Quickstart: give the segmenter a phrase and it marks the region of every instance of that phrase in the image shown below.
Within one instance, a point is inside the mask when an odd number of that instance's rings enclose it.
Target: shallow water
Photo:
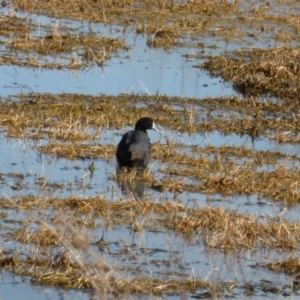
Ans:
[[[35,285],[30,284],[29,280],[25,280],[19,276],[13,276],[7,272],[2,272],[0,279],[0,297],[3,299],[21,299],[28,300],[26,299],[37,300],[60,299],[66,299],[83,300],[87,299],[87,294],[80,291],[76,291],[72,290],[68,291],[62,289],[54,288],[42,287]]]
[[[26,67],[0,66],[0,92],[2,97],[22,93],[79,93],[92,95],[142,94],[203,98],[235,95],[236,91],[216,78],[212,78],[195,66],[203,61],[185,56],[198,54],[199,49],[182,47],[167,51],[147,47],[146,36],[136,34],[129,28],[122,34],[122,27],[91,24],[93,30],[97,33],[125,39],[130,48],[128,52],[124,51],[117,54],[101,68],[95,67],[81,71],[34,70]],[[46,141],[35,142],[30,140],[8,139],[2,133],[0,142],[1,196],[13,199],[27,195],[64,198],[74,195],[78,197],[93,197],[99,194],[110,200],[131,198],[133,193],[139,199],[146,196],[153,201],[173,200],[190,207],[219,206],[235,210],[239,213],[249,212],[257,217],[280,217],[292,221],[299,221],[299,208],[287,209],[285,204],[273,202],[265,199],[259,200],[257,195],[224,197],[220,195],[209,196],[197,193],[184,193],[159,192],[142,184],[134,187],[121,187],[113,178],[116,171],[116,159],[98,159],[94,161],[96,170],[92,174],[88,168],[92,160],[67,159],[37,154],[36,145],[48,142]],[[141,234],[133,233],[130,228],[115,226],[108,230],[97,229],[93,233],[93,240],[98,241],[104,233],[109,251],[98,254],[113,265],[116,260],[124,267],[128,266],[128,255],[122,251],[129,245],[132,252],[130,264],[134,270],[127,270],[131,277],[138,274],[150,276],[166,274],[170,270],[178,272],[178,277],[189,277],[193,276],[215,282],[239,280],[238,287],[224,291],[223,297],[248,298],[242,292],[241,285],[250,283],[256,287],[255,293],[248,297],[258,299],[273,298],[274,294],[267,293],[260,288],[265,277],[276,287],[291,286],[290,277],[251,267],[256,261],[263,262],[286,258],[291,252],[269,251],[263,250],[251,252],[246,250],[231,255],[218,251],[208,251],[200,237],[190,242],[172,232],[155,232],[147,231]],[[259,151],[277,151],[281,153],[299,156],[299,145],[281,145],[266,138],[253,140],[249,136],[223,135],[216,131],[205,135],[174,132],[160,127],[161,134],[148,132],[152,143],[160,142],[166,144],[166,137],[174,142],[202,147],[212,145],[216,147],[236,145]],[[25,295],[24,299],[86,299],[87,295],[81,291],[73,290],[67,291],[56,288],[38,287],[33,285],[27,280],[3,271],[1,275],[1,288],[0,295],[4,299],[20,299],[18,295]],[[13,210],[4,209],[8,216],[3,224],[1,243],[4,249],[11,250],[22,246],[10,240],[7,246],[5,236],[9,231],[9,226],[17,227],[17,224],[9,224],[5,222],[26,219],[27,215]],[[131,129],[126,127],[121,130],[104,129],[97,143],[102,144],[117,144],[124,131]],[[220,53],[240,48],[240,44],[228,45],[220,40],[215,51],[210,48],[205,49],[203,56],[213,52]],[[85,32],[89,26],[84,23],[61,19],[60,24]],[[165,176],[161,171],[164,165],[153,160],[152,171],[159,180]],[[33,16],[33,21],[43,24],[56,24],[57,20],[45,17]],[[261,47],[263,42],[256,43],[246,40],[242,47]],[[205,291],[188,296],[205,297]],[[165,295],[170,299],[179,299],[179,295]],[[217,41],[208,39],[206,44],[212,44]],[[2,8],[0,12],[7,13],[7,9]],[[298,160],[293,159],[288,163],[293,164]],[[300,295],[295,290],[295,298]],[[277,299],[284,298],[276,294]],[[268,170],[269,166],[260,167]],[[19,16],[25,15],[18,11]]]
[[[122,189],[112,178],[116,168],[116,163],[114,159],[104,161],[100,159],[94,161],[96,169],[92,176],[88,168],[90,161],[60,159],[37,154],[34,150],[34,143],[10,139],[0,144],[1,159],[0,163],[3,176],[1,184],[2,190],[2,195],[14,199],[21,195],[37,195],[41,197],[66,197],[74,195],[82,198],[95,196],[100,193],[107,199],[113,200],[123,197],[131,199],[133,192],[138,199],[143,199],[144,195],[156,201],[174,200],[188,207],[214,206],[237,210],[238,213],[250,212],[254,215],[269,218],[275,218],[279,216],[290,221],[298,221],[299,209],[288,210],[280,204],[275,204],[270,201],[259,200],[254,196],[247,197],[243,196],[224,197],[220,195],[210,196],[205,196],[198,193],[185,193],[174,194],[170,192],[163,193],[141,186],[142,191],[137,187],[133,190]],[[107,245],[105,252],[100,252],[101,258],[113,266],[117,260],[119,265],[128,268],[128,261],[133,269],[140,269],[140,271],[127,270],[131,275],[160,276],[170,271],[178,273],[178,278],[194,276],[217,282],[225,279],[234,282],[238,278],[240,283],[231,291],[226,291],[225,295],[232,297],[242,297],[237,294],[241,284],[250,283],[257,287],[253,296],[258,299],[266,296],[263,291],[259,291],[264,273],[273,286],[289,284],[289,277],[283,275],[271,274],[267,270],[255,269],[251,267],[256,261],[265,262],[283,257],[275,251],[270,251],[274,254],[265,254],[261,251],[254,253],[244,250],[237,253],[228,255],[219,251],[208,251],[200,238],[190,242],[172,232],[145,232],[141,234],[132,232],[130,228],[114,226],[111,230],[95,230],[93,234],[94,241],[100,240],[103,235]],[[56,289],[40,287],[36,288],[18,277],[10,277],[9,273],[5,273],[3,283],[5,287],[2,291],[2,296],[24,293],[34,299],[42,299],[47,294],[52,300],[62,296],[65,299],[83,299],[83,293],[79,291],[60,291]],[[9,231],[10,226],[16,228],[16,224],[6,224],[10,220],[25,220],[28,215],[13,211],[5,210],[8,215],[2,231],[4,237]],[[12,243],[8,246],[2,243],[3,249],[10,250],[19,248],[24,250],[22,245]],[[43,187],[40,187],[39,177],[50,183]],[[55,183],[63,184],[63,188],[51,187]],[[124,250],[129,246],[131,250],[131,256]],[[158,175],[158,170],[154,167],[153,172]],[[154,132],[152,138],[157,137]],[[290,253],[285,253],[286,258]],[[51,215],[50,210],[47,214]]]
[[[183,56],[190,53],[194,55],[194,50],[182,48],[174,50],[166,51],[159,49],[153,49],[148,47],[146,37],[142,35],[137,35],[129,29],[126,35],[122,34],[117,26],[106,26],[99,24],[94,24],[93,29],[98,35],[109,35],[115,38],[125,39],[130,48],[129,52],[125,51],[120,53],[107,62],[103,68],[93,67],[84,71],[33,70],[30,68],[20,68],[8,66],[0,66],[0,75],[3,79],[0,85],[1,95],[6,96],[19,93],[81,93],[93,95],[105,94],[110,95],[118,95],[122,93],[133,94],[146,94],[153,95],[158,94],[162,95],[186,97],[218,97],[220,93],[224,96],[233,94],[232,88],[221,83],[219,79],[212,78],[198,68],[194,68],[195,60],[187,59]],[[55,22],[48,18],[42,18],[42,23],[46,24]],[[77,27],[85,29],[80,22],[74,22],[74,24],[78,23]],[[36,21],[41,21],[38,16]],[[71,21],[65,22],[69,25]],[[64,23],[62,20],[61,27]]]

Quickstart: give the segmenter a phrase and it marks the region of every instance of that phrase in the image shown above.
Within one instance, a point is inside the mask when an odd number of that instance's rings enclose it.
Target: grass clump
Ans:
[[[289,275],[298,275],[300,271],[300,263],[299,258],[294,255],[290,255],[287,259],[270,263],[266,263],[262,264],[262,266],[274,272],[282,272]]]
[[[102,67],[113,55],[121,50],[129,50],[124,40],[104,36],[95,33],[90,30],[88,33],[78,32],[74,34],[73,29],[57,24],[53,26],[42,25],[28,22],[27,18],[20,18],[8,15],[0,19],[0,24],[4,23],[6,26],[1,26],[0,37],[0,46],[5,54],[1,56],[0,64],[4,65],[15,65],[36,68],[61,69],[82,69],[93,66],[98,66]],[[1,32],[4,37],[1,40]]]
[[[11,202],[10,209],[23,211],[31,202],[39,213],[38,218],[30,213],[32,219],[22,223],[32,228],[34,220],[38,226],[33,230],[16,230],[14,235],[6,235],[18,244],[13,252],[2,251],[0,257],[0,266],[18,275],[28,277],[35,283],[53,287],[74,288],[102,295],[112,295],[116,297],[139,295],[165,295],[172,293],[179,295],[187,293],[196,294],[206,291],[211,295],[223,295],[237,285],[239,281],[214,281],[204,280],[185,271],[179,272],[171,268],[161,273],[161,266],[157,271],[155,266],[159,263],[165,266],[176,263],[170,258],[170,262],[160,261],[149,253],[158,249],[144,249],[137,241],[130,244],[124,244],[122,240],[116,241],[110,239],[110,229],[115,226],[131,228],[133,232],[137,220],[141,227],[138,233],[142,238],[146,232],[155,230],[167,236],[172,232],[179,234],[186,240],[193,244],[200,239],[206,250],[217,249],[229,253],[238,249],[248,249],[257,251],[259,249],[296,249],[299,242],[300,230],[299,224],[274,218],[265,218],[261,220],[248,213],[239,215],[236,211],[210,207],[187,208],[173,201],[155,203],[148,201],[108,201],[103,196],[83,199],[73,197],[64,199],[31,197],[26,196],[15,202]],[[102,239],[98,240],[87,228],[88,218],[93,218],[95,222],[102,220],[102,225],[94,228],[104,228]],[[142,272],[148,268],[155,270],[150,278]],[[147,264],[140,261],[146,254],[150,255]],[[116,258],[112,261],[106,258],[111,256]],[[48,217],[48,211],[52,212],[50,220]],[[138,271],[135,264],[139,265]],[[99,247],[100,243],[105,246]]]
[[[155,122],[169,130],[180,133],[199,134],[216,131],[227,135],[232,133],[249,136],[254,140],[261,137],[268,137],[277,139],[288,131],[297,138],[297,132],[300,127],[295,114],[299,106],[296,102],[290,103],[266,103],[258,99],[251,98],[244,101],[234,97],[215,99],[188,99],[160,96],[141,96],[131,95],[109,96],[91,96],[76,94],[63,94],[59,95],[43,94],[33,94],[29,95],[19,95],[9,101],[3,100],[0,104],[2,111],[1,125],[7,128],[10,137],[18,137],[40,139],[48,138],[62,140],[88,140],[95,139],[100,133],[102,127],[109,129],[119,129],[127,125],[133,127],[136,119],[146,115],[155,116]],[[164,118],[166,113],[170,114],[168,119]],[[171,107],[171,103],[178,108]],[[135,119],[131,119],[134,113]],[[145,106],[140,107],[141,103]]]
[[[299,108],[297,103],[293,103],[293,108],[289,108],[281,102],[276,103],[266,102],[252,97],[243,101],[233,97],[216,99],[185,99],[173,97],[124,95],[116,96],[91,96],[71,94],[52,95],[48,94],[31,94],[11,97],[0,102],[0,120],[1,130],[11,138],[33,139],[38,142],[34,147],[39,154],[44,154],[59,158],[78,159],[115,159],[116,144],[126,130],[125,126],[132,128],[138,118],[147,115],[155,116],[155,122],[164,128],[160,135],[160,141],[152,145],[153,162],[159,162],[158,174],[154,176],[150,171],[138,179],[136,174],[128,174],[128,178],[114,177],[121,185],[126,185],[129,190],[134,189],[132,183],[147,181],[147,185],[155,191],[180,193],[185,192],[193,192],[209,195],[217,193],[227,196],[234,195],[255,195],[260,199],[265,198],[294,204],[300,201],[298,188],[299,172],[297,165],[297,157],[275,151],[257,151],[233,145],[218,147],[199,145],[187,145],[178,141],[178,136],[189,134],[199,140],[203,134],[217,131],[224,134],[237,134],[249,136],[254,144],[258,138],[281,139],[280,142],[297,142],[299,126],[298,120],[292,112]],[[41,188],[64,189],[64,184],[51,183],[38,178],[37,182]],[[113,136],[107,141],[107,133]],[[252,110],[253,115],[245,115]],[[172,134],[177,141],[173,143]],[[168,112],[168,120],[164,117]],[[4,174],[5,179],[10,176]]]
[[[265,50],[255,49],[251,51],[243,51],[242,54],[243,57],[239,59],[222,56],[211,57],[201,66],[215,76],[220,76],[225,81],[232,83],[236,89],[246,95],[263,95],[267,93],[280,98],[285,98],[294,99],[299,94],[298,85],[299,87],[300,69],[299,61],[300,55],[299,50],[287,47],[277,48],[279,49]]]
[[[59,222],[55,226],[55,230],[48,227],[41,226],[36,230],[30,233],[26,230],[16,232],[17,240],[23,243],[33,243],[39,245],[42,243],[48,243],[52,244],[67,243],[70,237],[70,244],[75,245],[80,245],[77,241],[78,237],[72,229],[73,226],[78,231],[86,226],[78,218],[82,215],[91,216],[94,218],[100,218],[104,223],[100,226],[109,227],[113,224],[134,226],[135,222],[139,220],[143,220],[140,231],[150,230],[152,228],[158,228],[164,232],[171,230],[182,234],[187,238],[194,238],[201,235],[208,247],[226,249],[249,248],[247,249],[274,248],[296,249],[300,239],[300,229],[299,224],[290,222],[280,219],[264,217],[262,220],[249,214],[240,214],[231,210],[226,210],[221,207],[217,208],[211,207],[188,208],[176,203],[172,201],[161,203],[154,203],[145,200],[141,202],[136,200],[128,201],[123,200],[111,202],[100,196],[86,199],[81,199],[74,197],[67,198],[63,200],[59,199],[49,199],[41,205],[55,208],[54,207],[69,211],[74,216],[65,224],[68,224],[66,228],[64,226],[65,221],[58,221],[60,218],[53,218]],[[62,237],[60,231],[70,232]],[[35,200],[30,200],[30,202],[39,203]],[[54,230],[55,236],[49,233]],[[22,199],[19,200],[23,203]]]
[[[167,49],[178,46],[187,45],[198,48],[198,41],[204,37],[210,37],[216,44],[221,40],[226,42],[231,41],[244,41],[245,37],[253,41],[263,40],[290,42],[297,41],[298,35],[298,20],[296,16],[286,12],[286,5],[292,10],[297,9],[296,4],[291,2],[287,3],[277,2],[276,6],[268,5],[249,5],[245,2],[237,1],[213,0],[204,2],[195,0],[174,2],[169,0],[149,1],[113,1],[107,0],[99,2],[95,1],[60,1],[56,0],[51,2],[45,0],[36,2],[32,0],[27,1],[21,0],[13,0],[14,6],[19,9],[30,13],[41,14],[61,19],[65,18],[79,21],[100,22],[104,24],[117,24],[124,27],[125,32],[128,27],[133,27],[137,34],[147,34],[147,43],[151,46]],[[275,8],[279,7],[279,13]]]

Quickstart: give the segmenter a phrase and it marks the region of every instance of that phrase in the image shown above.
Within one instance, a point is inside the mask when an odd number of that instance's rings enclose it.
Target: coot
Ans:
[[[116,154],[117,160],[120,167],[132,167],[137,166],[145,167],[148,165],[151,153],[151,146],[149,138],[147,134],[146,130],[151,129],[158,131],[152,119],[148,117],[143,117],[136,122],[135,129],[128,132],[123,136],[118,146]]]

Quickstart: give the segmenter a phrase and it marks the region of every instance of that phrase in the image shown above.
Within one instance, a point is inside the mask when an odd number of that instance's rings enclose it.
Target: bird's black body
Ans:
[[[118,146],[116,155],[118,163],[120,167],[132,167],[137,166],[146,167],[149,162],[151,154],[151,144],[148,136],[146,130],[151,129],[157,130],[151,118],[146,117],[140,119],[136,124],[135,129],[126,133],[122,138]]]

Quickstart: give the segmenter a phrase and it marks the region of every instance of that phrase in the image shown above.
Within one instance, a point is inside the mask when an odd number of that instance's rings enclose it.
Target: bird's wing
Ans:
[[[129,143],[130,142],[129,150],[131,153],[131,161],[149,159],[150,154],[151,150],[151,146],[150,141],[147,134],[145,133],[146,134],[141,134],[137,136],[131,137],[131,140],[127,142]]]

